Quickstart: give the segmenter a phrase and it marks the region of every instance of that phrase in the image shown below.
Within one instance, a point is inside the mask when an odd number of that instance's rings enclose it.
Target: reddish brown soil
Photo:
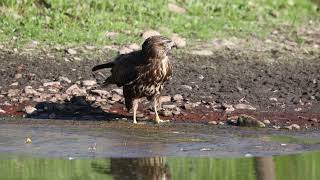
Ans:
[[[171,122],[184,123],[198,123],[209,124],[213,121],[226,123],[227,119],[232,116],[247,115],[254,117],[259,120],[269,120],[271,123],[267,127],[279,126],[282,128],[289,125],[294,124],[298,124],[302,128],[309,129],[318,129],[320,126],[320,113],[298,112],[277,112],[257,111],[241,110],[237,110],[231,113],[227,113],[223,111],[213,111],[209,109],[202,107],[198,107],[191,110],[182,110],[182,114],[171,117],[165,117],[161,116],[162,119],[170,120]],[[22,110],[24,105],[20,104],[15,106],[0,106],[0,108],[6,111],[6,113],[0,113],[0,116],[22,117],[26,114]],[[115,104],[109,111],[117,115],[115,120],[121,120],[123,117],[131,121],[131,114],[127,112],[124,108],[122,104]],[[79,120],[83,120],[83,116],[88,120],[104,120],[100,117],[104,115],[100,113],[84,112],[77,116]],[[150,121],[154,118],[154,115],[150,114],[150,111],[146,110],[142,112],[145,115],[143,119]],[[57,119],[68,119],[69,116],[65,116],[62,114],[56,113],[58,114]],[[109,120],[109,115],[106,115],[106,120]],[[32,116],[36,118],[38,116]]]

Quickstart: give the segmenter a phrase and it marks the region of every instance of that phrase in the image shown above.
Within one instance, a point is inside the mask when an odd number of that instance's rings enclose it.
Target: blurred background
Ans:
[[[213,38],[236,37],[246,37],[250,36],[263,37],[276,27],[289,27],[294,31],[296,27],[303,25],[311,21],[315,23],[319,22],[320,17],[319,0],[236,0],[231,1],[227,0],[143,0],[136,1],[123,0],[0,0],[0,41],[10,41],[13,37],[19,46],[31,40],[43,42],[63,44],[126,44],[136,42],[140,42],[140,36],[142,32],[152,29],[164,35],[170,36],[174,35],[185,38],[191,41],[197,40],[202,41],[207,41]]]

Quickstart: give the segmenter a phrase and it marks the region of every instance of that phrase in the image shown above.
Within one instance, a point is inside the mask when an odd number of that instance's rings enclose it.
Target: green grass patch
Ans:
[[[24,43],[33,40],[49,43],[58,44],[121,44],[136,42],[141,42],[140,33],[147,29],[154,29],[159,31],[166,36],[175,33],[192,40],[204,40],[216,37],[224,37],[231,36],[240,37],[253,35],[254,36],[264,36],[273,28],[284,23],[292,25],[292,27],[298,26],[311,19],[317,20],[320,16],[319,7],[316,3],[308,0],[236,0],[232,1],[226,0],[177,0],[177,5],[186,9],[186,13],[180,14],[168,10],[168,1],[162,0],[140,0],[136,1],[120,0],[45,0],[50,4],[50,8],[46,8],[38,3],[41,0],[0,0],[0,41],[10,41],[14,35],[17,39],[17,43]],[[120,33],[113,40],[105,37],[107,31]]]

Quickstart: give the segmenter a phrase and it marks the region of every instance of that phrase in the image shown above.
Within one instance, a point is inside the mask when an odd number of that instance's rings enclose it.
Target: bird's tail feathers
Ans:
[[[97,70],[108,68],[112,68],[114,66],[114,62],[111,62],[107,63],[94,66],[92,69],[92,74],[93,76],[96,80],[98,85],[103,87],[107,87],[110,84],[114,84],[114,81],[112,76],[111,76],[107,78],[106,77],[102,72],[100,72]],[[99,72],[96,72],[94,71],[98,71]]]
[[[92,68],[92,71],[96,71],[102,69],[108,68],[112,68],[114,66],[114,62],[109,62],[109,63],[97,65]]]

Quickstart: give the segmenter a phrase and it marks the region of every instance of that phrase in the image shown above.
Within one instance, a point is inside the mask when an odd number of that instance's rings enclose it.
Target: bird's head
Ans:
[[[144,41],[144,42],[142,46],[142,51],[147,55],[150,57],[156,57],[160,58],[166,56],[169,51],[174,47],[176,47],[176,46],[175,42],[165,37],[161,36],[153,36],[148,38]]]

